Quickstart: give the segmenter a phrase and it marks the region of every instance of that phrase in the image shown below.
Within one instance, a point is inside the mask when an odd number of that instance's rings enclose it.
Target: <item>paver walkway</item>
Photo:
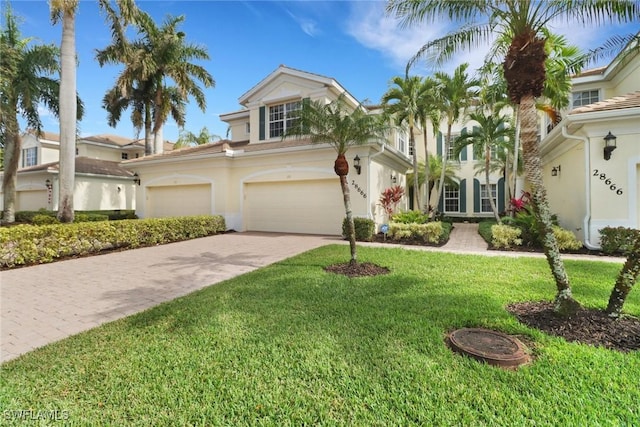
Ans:
[[[146,309],[202,288],[326,244],[335,243],[348,244],[339,237],[250,232],[252,233],[231,233],[169,244],[4,271],[0,273],[0,362],[8,361],[22,354],[55,341]],[[487,251],[487,245],[477,232],[477,224],[457,223],[453,231],[449,242],[441,248],[412,246],[405,249],[479,254],[493,256],[544,256],[539,254],[493,251]],[[564,258],[594,259],[602,261],[624,262],[622,258],[564,256]],[[368,243],[373,246],[389,244]]]

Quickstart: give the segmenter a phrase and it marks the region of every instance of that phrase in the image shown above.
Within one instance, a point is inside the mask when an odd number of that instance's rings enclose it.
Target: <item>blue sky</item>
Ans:
[[[188,107],[186,128],[197,134],[204,125],[213,133],[225,137],[227,128],[218,115],[239,110],[238,98],[281,64],[334,78],[359,100],[378,103],[393,76],[403,75],[406,63],[424,43],[449,32],[452,24],[441,22],[405,30],[384,13],[385,1],[214,1],[210,0],[190,1],[138,0],[139,7],[150,13],[159,24],[168,15],[186,15],[181,29],[187,34],[187,41],[205,46],[212,60],[202,63],[216,80],[215,88],[206,89],[207,112],[200,111],[194,103]],[[104,93],[113,86],[121,66],[106,66],[101,69],[95,60],[95,51],[110,44],[110,34],[103,15],[94,1],[80,1],[76,24],[76,45],[78,56],[77,89],[85,105],[85,116],[80,123],[81,136],[109,133],[132,138],[136,136],[127,112],[116,128],[109,127],[101,103]],[[12,0],[11,7],[21,20],[20,29],[23,37],[35,37],[38,42],[60,45],[61,25],[53,26],[49,18],[48,2],[44,0]],[[554,30],[567,36],[572,42],[585,49],[599,46],[611,33],[627,34],[638,31],[638,23],[624,27],[586,28],[561,23]],[[480,65],[487,50],[479,49],[470,52],[463,52],[442,68],[448,72],[463,62],[470,62],[473,68]],[[44,130],[58,132],[58,124],[54,117],[42,111]],[[170,119],[164,130],[165,139],[176,141],[179,129]],[[428,69],[415,69],[418,74],[428,74]]]

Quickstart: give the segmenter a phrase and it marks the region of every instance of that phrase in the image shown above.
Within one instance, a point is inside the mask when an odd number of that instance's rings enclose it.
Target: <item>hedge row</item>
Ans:
[[[106,250],[125,248],[136,248],[207,236],[226,231],[225,219],[220,216],[194,216],[153,219],[92,222],[44,225],[40,226],[22,225],[0,228],[0,267],[9,268],[14,266],[47,263],[59,258],[93,254]]]
[[[137,217],[134,210],[100,210],[96,211],[75,211],[75,215],[74,222],[100,221],[105,220],[114,220],[137,219]],[[53,211],[42,209],[37,211],[19,211],[15,213],[15,221],[18,223],[33,223],[37,225],[42,225],[46,223],[56,223],[57,211]],[[46,217],[52,218],[52,220],[48,222],[45,218]]]

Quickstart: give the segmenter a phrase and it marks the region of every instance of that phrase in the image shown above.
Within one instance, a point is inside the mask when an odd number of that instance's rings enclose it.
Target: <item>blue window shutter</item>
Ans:
[[[474,212],[478,213],[481,209],[480,208],[480,197],[481,195],[480,182],[479,180],[474,178],[473,186],[474,188]]]
[[[443,147],[443,136],[441,132],[438,132],[437,135],[437,155],[440,157],[442,157]]]
[[[445,212],[444,211],[444,190],[443,190],[439,201],[438,204],[438,211],[441,213]]]
[[[266,126],[266,107],[262,105],[259,109],[259,140],[265,140]]]
[[[466,213],[466,179],[464,179],[460,181],[459,186],[459,209],[461,213]]]
[[[498,212],[504,212],[505,210],[505,183],[504,178],[500,178],[497,183],[497,204]]]

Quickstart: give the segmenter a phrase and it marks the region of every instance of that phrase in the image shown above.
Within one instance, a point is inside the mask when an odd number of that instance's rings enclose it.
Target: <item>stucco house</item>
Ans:
[[[544,178],[552,211],[558,214],[560,225],[574,232],[586,247],[596,249],[600,247],[600,229],[606,226],[640,228],[640,51],[636,47],[635,51],[625,51],[607,66],[586,72],[573,79],[573,108],[563,119],[543,140],[540,147],[543,158]]]
[[[231,128],[231,139],[205,145],[124,161],[122,165],[140,178],[140,184],[136,193],[136,212],[139,217],[162,217],[175,215],[216,214],[224,216],[228,228],[240,231],[284,232],[340,235],[345,212],[339,180],[333,169],[337,151],[328,144],[312,144],[306,139],[283,139],[282,135],[290,124],[289,113],[300,107],[304,99],[330,102],[342,95],[354,108],[360,103],[333,78],[291,68],[282,65],[238,98],[241,109],[220,116]],[[377,201],[383,190],[393,185],[404,185],[406,172],[411,166],[406,137],[402,132],[392,131],[385,142],[375,142],[350,148],[346,154],[350,164],[348,179],[354,216],[372,218],[378,225],[387,221]]]
[[[144,156],[144,142],[112,135],[98,135],[79,138],[76,143],[76,170],[74,200],[74,209],[79,210],[102,210],[135,209],[135,186],[133,173],[121,167],[120,161]],[[45,209],[50,210],[58,210],[59,134],[44,132],[39,136],[30,131],[23,134],[17,177],[16,196],[16,211]],[[4,208],[2,191],[0,187],[0,209]],[[170,150],[173,144],[167,144],[165,149]]]

